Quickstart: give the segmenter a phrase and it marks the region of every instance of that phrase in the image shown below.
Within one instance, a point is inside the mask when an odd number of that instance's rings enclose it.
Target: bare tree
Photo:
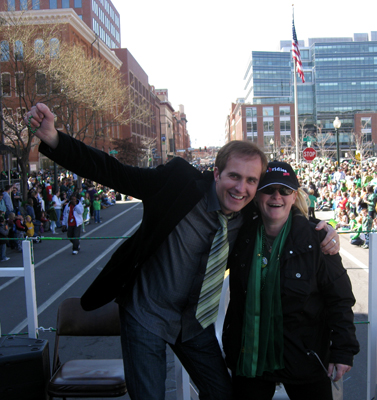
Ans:
[[[355,144],[356,150],[354,159],[358,153],[359,156],[359,161],[363,160],[363,159],[368,157],[369,154],[371,154],[372,146],[372,142],[367,140],[367,134],[364,130],[369,121],[366,121],[361,127],[360,131],[354,131],[354,129],[351,133],[351,142],[352,140]]]
[[[23,194],[27,189],[27,175],[29,171],[29,154],[32,147],[38,143],[34,136],[24,127],[22,120],[24,114],[38,101],[47,101],[52,95],[48,89],[47,78],[40,68],[41,61],[51,52],[50,46],[61,40],[61,29],[57,26],[46,25],[42,27],[28,24],[22,13],[14,13],[8,12],[0,14],[1,22],[0,26],[1,48],[1,78],[2,76],[0,103],[1,110],[0,119],[3,142],[9,146],[20,167],[23,185]]]
[[[323,158],[330,157],[334,157],[335,155],[335,149],[330,147],[333,143],[333,135],[332,133],[328,131],[324,133],[322,132],[323,126],[321,123],[317,125],[313,125],[317,128],[315,135],[314,133],[314,136],[316,140],[316,146],[318,150],[318,156]]]
[[[143,121],[149,118],[150,111],[145,104],[137,104],[119,71],[104,59],[90,57],[82,46],[65,42],[68,26],[64,24],[51,24],[37,25],[23,12],[0,13],[1,60],[2,74],[1,119],[4,142],[11,147],[20,167],[23,180],[23,193],[26,193],[26,181],[29,170],[29,155],[31,147],[38,144],[38,140],[22,125],[22,117],[36,102],[43,102],[49,105],[56,115],[56,126],[72,136],[92,144],[97,138],[106,136],[113,126],[128,124],[134,120]]]
[[[104,136],[112,126],[121,125],[126,125],[133,121],[146,121],[150,113],[145,104],[135,107],[131,89],[125,83],[120,71],[102,59],[89,57],[82,46],[63,43],[60,49],[58,58],[51,59],[42,66],[44,70],[51,80],[53,88],[60,92],[58,98],[54,97],[50,103],[57,117],[58,123],[63,126],[67,133],[82,141],[90,137],[90,144],[98,137]]]
[[[114,148],[117,152],[116,158],[121,162],[125,164],[137,166],[140,160],[145,157],[147,150],[143,143],[139,144],[133,142],[131,138],[127,138],[123,139],[112,139],[111,142]]]

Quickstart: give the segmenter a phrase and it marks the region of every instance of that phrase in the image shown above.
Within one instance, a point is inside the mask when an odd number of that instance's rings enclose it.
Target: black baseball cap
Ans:
[[[265,175],[259,184],[258,190],[260,190],[271,185],[278,184],[283,185],[292,189],[296,191],[300,186],[297,178],[292,168],[288,163],[276,161],[268,163],[267,169]]]

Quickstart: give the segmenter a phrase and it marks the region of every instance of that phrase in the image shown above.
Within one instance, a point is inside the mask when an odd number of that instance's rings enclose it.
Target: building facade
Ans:
[[[341,155],[359,150],[355,144],[358,136],[363,136],[364,145],[371,149],[377,141],[377,131],[373,123],[377,109],[377,71],[375,67],[377,62],[377,32],[355,34],[351,37],[331,38],[310,38],[306,47],[304,41],[299,41],[301,56],[305,78],[305,84],[298,77],[297,84],[299,127],[299,136],[318,136],[320,141],[326,140],[326,146],[332,150],[337,143],[333,121],[338,116],[342,123],[339,134]],[[293,63],[291,55],[291,41],[281,41],[279,52],[252,51],[245,73],[245,96],[243,102],[252,106],[274,104],[293,104]],[[260,133],[259,143],[271,131]],[[294,129],[291,123],[291,139],[294,140]],[[280,136],[276,129],[273,134]],[[266,130],[270,128],[265,124]]]
[[[290,155],[294,150],[294,137],[291,132],[294,132],[294,108],[292,103],[266,104],[256,104],[252,105],[240,102],[231,104],[231,112],[227,119],[229,127],[229,137],[228,141],[235,140],[249,140],[259,145],[272,158],[278,158],[280,154]]]
[[[28,0],[0,0],[1,11],[25,11],[31,8],[33,10],[46,10],[65,9],[72,8],[86,25],[95,32],[98,37],[110,48],[121,48],[120,15],[110,0]]]
[[[2,54],[0,60],[2,96],[1,101],[3,121],[3,129],[7,130],[7,119],[14,125],[18,121],[22,125],[22,116],[30,106],[29,101],[33,104],[38,101],[44,101],[54,107],[53,99],[59,97],[55,89],[46,79],[44,74],[36,70],[34,79],[30,78],[33,73],[32,67],[23,61],[26,43],[17,40],[14,49],[7,41],[0,37]],[[108,64],[117,69],[121,68],[121,62],[115,54],[100,40],[94,49],[92,43],[96,38],[94,32],[82,21],[73,9],[60,9],[58,10],[33,10],[33,19],[27,19],[27,24],[36,27],[33,48],[35,52],[41,51],[41,57],[46,58],[58,57],[59,47],[62,42],[74,43],[81,46],[87,54],[93,57],[100,57]],[[88,127],[85,137],[92,145],[106,151],[111,147],[110,142],[112,137],[119,137],[119,127],[113,126],[109,129],[104,130],[104,134],[93,143],[94,129],[93,125]],[[29,155],[29,164],[31,172],[39,169],[48,167],[50,161],[38,153],[38,148],[33,142]],[[49,43],[44,43],[42,33],[48,25],[52,26],[63,23],[64,28],[60,30],[55,38],[51,39]],[[77,117],[75,121],[75,129],[79,132],[85,123],[84,115],[80,115],[81,111],[77,110]],[[16,146],[8,134],[3,140],[6,145]],[[51,41],[54,41],[54,47],[57,51],[55,55],[51,53]],[[96,129],[101,128],[102,119],[98,119]],[[60,125],[56,128],[66,131],[67,126]],[[11,167],[15,168],[17,163],[14,157]],[[48,54],[45,54],[45,47],[50,49]]]
[[[77,43],[84,47],[86,54],[92,57],[98,57],[109,63],[121,72],[125,84],[129,85],[130,99],[133,105],[130,117],[132,124],[120,126],[114,123],[107,129],[103,129],[103,133],[90,144],[100,149],[114,154],[112,139],[122,139],[129,138],[135,143],[144,145],[148,149],[145,159],[140,161],[140,166],[155,166],[175,156],[187,157],[187,150],[190,146],[187,131],[187,120],[183,110],[176,111],[171,107],[169,120],[172,142],[164,142],[161,133],[161,116],[165,111],[165,106],[160,106],[160,99],[153,86],[149,85],[148,76],[128,49],[122,49],[120,39],[120,16],[111,1],[105,0],[0,0],[0,9],[13,12],[20,15],[28,10],[28,14],[23,14],[32,24],[37,25],[63,23],[67,24],[67,29],[57,41],[57,45],[62,41],[70,43]],[[49,160],[38,154],[37,147],[33,146],[30,152],[30,164],[31,170],[48,167]],[[6,67],[7,59],[2,59],[0,63],[2,74],[2,88],[4,93],[11,92]],[[102,117],[93,121],[96,130],[101,129],[103,122]],[[172,143],[170,147],[166,147],[166,143]],[[16,93],[14,88],[13,94],[9,93],[10,97]],[[15,95],[15,108],[17,100]],[[22,109],[20,115],[26,110]],[[64,130],[64,126],[58,128]],[[16,160],[13,160],[13,168]],[[89,126],[89,137],[91,128]],[[140,112],[141,108],[145,113]]]

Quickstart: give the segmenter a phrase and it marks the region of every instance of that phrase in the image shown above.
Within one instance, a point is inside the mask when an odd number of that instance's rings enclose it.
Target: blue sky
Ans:
[[[149,83],[159,89],[168,89],[170,102],[176,110],[179,104],[184,104],[188,122],[188,128],[193,147],[217,145],[224,145],[224,125],[231,103],[245,95],[243,79],[251,50],[277,51],[280,40],[292,40],[292,1],[280,0],[261,1],[249,0],[235,0],[231,2],[208,0],[193,0],[189,1],[171,0],[141,0],[137,1],[111,0],[121,14],[121,35],[122,47],[128,48],[149,77]],[[375,0],[362,0],[355,3],[348,3],[332,0],[311,2],[307,0],[299,0],[294,2],[296,32],[299,40],[305,40],[306,45],[309,37],[345,36],[349,37],[356,33],[369,33],[377,30],[376,7]]]

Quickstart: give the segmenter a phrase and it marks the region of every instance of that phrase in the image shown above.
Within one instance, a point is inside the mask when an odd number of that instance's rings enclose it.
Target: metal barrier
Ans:
[[[377,306],[376,308],[377,302],[377,233],[370,233],[369,238],[369,278],[368,309],[368,317],[369,321],[368,332],[368,349],[367,372],[367,400],[376,399],[377,397]]]
[[[23,267],[14,267],[0,268],[0,277],[24,277],[27,313],[28,327],[28,334],[30,338],[37,338],[38,332],[38,321],[36,297],[35,280],[35,270],[34,261],[32,255],[32,243],[29,239],[22,242],[23,260]]]

